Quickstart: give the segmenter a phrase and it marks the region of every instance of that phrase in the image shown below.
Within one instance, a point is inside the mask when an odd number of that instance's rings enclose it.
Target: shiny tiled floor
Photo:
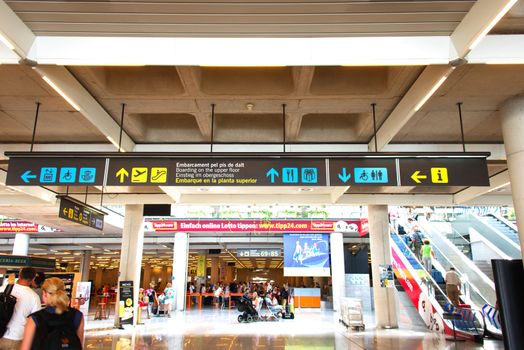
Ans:
[[[296,311],[296,319],[267,322],[259,322],[247,324],[239,324],[236,319],[238,312],[225,310],[209,310],[174,313],[171,318],[155,318],[145,321],[145,325],[138,326],[134,329],[130,327],[123,330],[111,329],[111,321],[95,321],[89,320],[86,326],[86,349],[113,349],[117,350],[134,349],[203,349],[207,350],[218,349],[283,349],[287,350],[306,349],[351,349],[403,350],[414,349],[419,350],[442,349],[503,349],[503,342],[488,340],[483,345],[467,342],[456,344],[446,341],[444,337],[428,332],[425,328],[411,321],[404,311],[400,313],[400,328],[395,330],[374,330],[372,315],[366,315],[366,332],[348,331],[338,323],[338,317],[334,312],[302,309]]]

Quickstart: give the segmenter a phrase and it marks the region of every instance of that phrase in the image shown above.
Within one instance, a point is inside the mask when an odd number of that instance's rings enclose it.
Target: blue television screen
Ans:
[[[308,276],[312,277],[319,276],[330,276],[330,257],[329,234],[284,234],[284,276]]]

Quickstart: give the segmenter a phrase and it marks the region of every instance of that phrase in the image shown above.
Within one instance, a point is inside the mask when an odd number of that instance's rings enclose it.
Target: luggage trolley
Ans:
[[[349,329],[363,331],[365,330],[365,326],[363,318],[362,307],[362,302],[360,299],[352,298],[341,298],[340,309],[340,322]]]

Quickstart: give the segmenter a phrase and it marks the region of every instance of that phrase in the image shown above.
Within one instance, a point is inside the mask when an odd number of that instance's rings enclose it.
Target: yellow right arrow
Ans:
[[[411,179],[415,181],[417,183],[421,183],[420,179],[427,179],[427,176],[425,175],[420,175],[420,171],[416,170],[411,176]]]
[[[125,179],[125,177],[128,177],[129,175],[125,168],[121,168],[116,174],[117,179],[118,177],[120,178],[119,181],[121,183],[123,183]]]

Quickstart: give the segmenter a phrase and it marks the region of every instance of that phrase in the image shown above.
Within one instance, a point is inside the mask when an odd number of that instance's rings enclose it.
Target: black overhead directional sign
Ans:
[[[75,186],[99,185],[103,186],[303,186],[489,186],[486,158],[487,154],[471,153],[437,154],[411,154],[363,153],[329,157],[314,156],[306,157],[283,155],[267,157],[245,157],[173,156],[154,154],[125,155],[119,154],[97,155],[92,157],[84,153],[77,157],[73,154],[59,154],[36,156],[30,153],[18,153],[10,157],[6,184],[13,186]]]
[[[486,159],[482,158],[409,158],[399,160],[400,180],[402,186],[489,186],[489,178]]]
[[[98,210],[89,206],[67,197],[61,197],[60,202],[59,217],[70,221],[94,228],[99,230],[103,230],[104,220],[104,214]]]
[[[397,186],[396,163],[396,159],[364,158],[347,159],[330,159],[329,164],[330,182],[331,186],[355,186],[364,185]]]
[[[326,186],[325,159],[253,159],[235,158],[223,159],[204,158],[200,159],[144,158],[117,158],[110,160],[107,179],[107,186],[149,186],[153,185],[162,186]]]
[[[28,157],[16,157],[10,159],[6,183],[10,185],[20,186],[26,185],[33,186],[37,185],[58,186],[56,185],[66,186],[79,185],[84,186],[103,185],[105,165],[105,158],[84,158],[72,157],[50,158]]]

